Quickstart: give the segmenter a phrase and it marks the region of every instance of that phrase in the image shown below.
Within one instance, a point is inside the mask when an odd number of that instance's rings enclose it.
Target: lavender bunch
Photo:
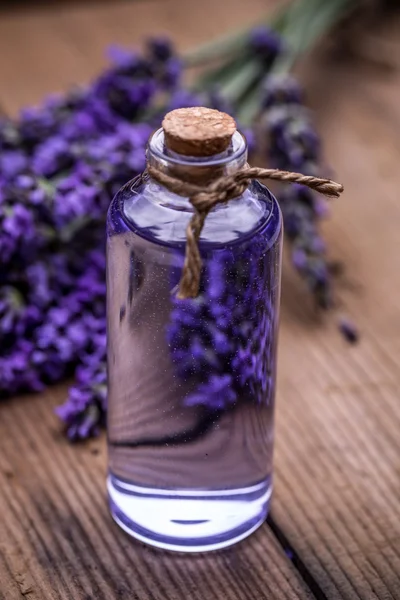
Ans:
[[[152,129],[157,125],[165,103],[184,103],[185,97],[178,86],[182,67],[167,40],[156,40],[149,43],[145,56],[116,49],[112,50],[113,65],[88,88],[74,91],[63,97],[49,98],[41,108],[24,110],[16,123],[4,119],[0,124],[0,223],[3,232],[0,241],[0,341],[2,348],[0,363],[1,396],[39,389],[75,373],[76,381],[65,404],[57,410],[71,439],[84,438],[95,433],[104,420],[106,408],[105,271],[104,244],[105,216],[111,196],[128,180],[144,170],[145,162],[145,146]]]
[[[275,348],[273,330],[276,325],[276,299],[271,291],[277,288],[270,279],[275,274],[271,266],[275,257],[273,249],[265,256],[264,239],[262,233],[236,255],[233,251],[225,250],[217,251],[208,259],[200,293],[196,299],[179,300],[175,299],[167,334],[168,343],[177,373],[185,379],[196,383],[195,391],[186,398],[186,406],[202,406],[211,411],[222,411],[234,406],[240,400],[270,405],[274,395],[273,383]]]
[[[301,99],[300,90],[291,79],[271,77],[275,72],[286,73],[296,56],[305,50],[338,18],[347,0],[336,0],[325,7],[306,38],[293,33],[302,31],[294,9],[285,9],[271,20],[272,29],[262,27],[233,37],[197,53],[197,58],[180,60],[167,39],[150,40],[143,55],[114,48],[111,52],[112,64],[87,88],[77,89],[61,97],[49,97],[40,108],[23,110],[18,121],[0,120],[0,344],[0,396],[39,389],[72,374],[76,380],[65,403],[57,410],[71,439],[80,439],[95,434],[106,416],[104,240],[105,216],[111,198],[121,186],[141,172],[145,165],[145,144],[167,110],[201,104],[233,112],[251,142],[254,118],[261,117],[272,163],[280,166],[318,175],[319,143]],[[200,404],[208,391],[211,405],[231,405],[245,387],[255,397],[269,393],[269,377],[261,365],[271,365],[267,340],[273,314],[262,320],[250,314],[259,301],[259,290],[244,278],[256,275],[231,275],[229,257],[222,256],[209,265],[210,285],[190,308],[180,304],[174,312],[169,337],[174,360],[197,378],[199,392],[187,400],[192,404]],[[330,283],[324,255],[324,245],[317,231],[318,220],[325,210],[324,205],[307,191],[293,188],[282,191],[281,201],[287,237],[292,249],[292,259],[322,307],[330,304]],[[183,63],[196,62],[218,56],[221,64],[204,73],[193,91],[182,86]],[[251,290],[244,313],[238,307],[230,325],[225,317],[233,302],[234,288]],[[313,2],[312,15],[309,1],[303,0],[304,23],[323,9],[323,1]],[[190,341],[188,322],[201,327],[197,337]],[[241,323],[256,323],[257,331],[240,331]],[[240,344],[233,349],[230,341],[236,337]],[[248,340],[261,340],[256,348]],[[185,366],[190,351],[194,359]],[[237,375],[232,380],[231,371],[236,368]],[[211,377],[203,377],[207,367]]]
[[[264,87],[262,126],[267,136],[269,162],[276,168],[318,176],[322,172],[319,164],[321,147],[320,140],[313,127],[309,112],[302,103],[303,95],[299,84],[289,75],[272,76],[266,79]],[[319,307],[327,308],[332,305],[331,276],[326,258],[326,249],[325,244],[318,231],[318,221],[327,214],[327,205],[324,199],[303,186],[297,185],[288,185],[279,194],[279,198],[285,225],[285,235],[291,247],[291,257],[293,266],[305,280]]]
[[[272,27],[259,26],[238,37],[216,43],[214,58],[210,45],[189,58],[189,62],[197,62],[227,55],[221,65],[207,71],[200,83],[212,88],[220,103],[225,103],[243,125],[257,123],[256,147],[262,147],[268,158],[268,164],[277,168],[322,177],[320,139],[315,131],[309,112],[303,104],[303,93],[298,83],[288,72],[297,56],[309,48],[323,30],[343,16],[345,1],[338,1],[325,8],[303,2],[295,4],[289,12],[285,9],[276,15],[271,22]],[[319,233],[319,220],[327,214],[327,203],[303,186],[288,186],[278,191],[278,197],[283,211],[285,236],[291,247],[292,263],[310,290],[318,307],[326,308],[332,305],[332,277],[327,261],[325,244]],[[308,14],[310,19],[306,37],[298,32],[300,13],[304,22]],[[312,25],[315,14],[319,15],[318,26],[313,29]]]

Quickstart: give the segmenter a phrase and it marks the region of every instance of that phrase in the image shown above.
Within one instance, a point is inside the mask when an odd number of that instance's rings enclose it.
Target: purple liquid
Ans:
[[[212,211],[206,221],[201,240],[204,273],[199,300],[176,301],[174,294],[182,269],[186,226],[191,214],[190,202],[173,195],[154,183],[138,178],[122,189],[111,204],[108,220],[108,316],[109,408],[108,412],[109,468],[108,485],[111,511],[116,521],[132,535],[148,543],[169,549],[189,551],[210,550],[229,545],[247,536],[264,521],[267,514],[271,489],[276,348],[280,282],[281,218],[276,201],[264,186],[254,182],[242,197]]]

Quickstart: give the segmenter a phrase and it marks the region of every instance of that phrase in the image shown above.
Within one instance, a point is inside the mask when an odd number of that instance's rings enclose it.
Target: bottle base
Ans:
[[[248,536],[264,522],[268,512],[272,486],[270,478],[249,487],[226,490],[168,490],[142,487],[119,479],[110,474],[107,483],[111,515],[118,525],[130,535],[147,544],[172,551],[187,552],[202,552],[220,549],[236,543]]]

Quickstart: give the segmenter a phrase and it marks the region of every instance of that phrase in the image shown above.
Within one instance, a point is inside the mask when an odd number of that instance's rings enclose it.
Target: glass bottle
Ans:
[[[158,547],[189,552],[218,549],[241,540],[263,523],[267,514],[272,488],[273,422],[281,260],[282,220],[277,201],[265,186],[253,180],[241,196],[214,208],[206,218],[199,245],[203,263],[203,270],[198,298],[178,300],[176,292],[183,265],[187,224],[194,211],[189,199],[173,193],[144,174],[126,184],[115,197],[109,209],[107,229],[108,376],[109,380],[108,439],[109,464],[108,487],[110,510],[117,523],[132,536]],[[166,147],[164,131],[160,129],[150,139],[147,154],[148,163],[166,172],[197,174],[214,170],[220,175],[233,173],[247,164],[247,143],[239,132],[235,132],[227,149],[217,155],[202,157],[180,155]]]

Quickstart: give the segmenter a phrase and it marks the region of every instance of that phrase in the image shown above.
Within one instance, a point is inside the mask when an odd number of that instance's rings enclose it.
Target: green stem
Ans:
[[[224,82],[228,82],[235,74],[238,70],[245,66],[249,58],[248,53],[244,53],[238,56],[235,56],[230,60],[219,67],[215,69],[209,70],[197,78],[195,86],[195,89],[200,90],[204,90],[204,88],[223,85]]]
[[[238,53],[245,44],[248,36],[248,30],[247,28],[217,39],[215,41],[204,44],[193,50],[186,53],[183,58],[185,67],[198,66],[216,59],[220,59],[232,52]]]
[[[229,56],[232,52],[236,54],[247,47],[249,32],[252,28],[246,27],[228,35],[222,36],[211,42],[208,42],[186,53],[183,58],[185,66],[189,67],[202,65],[213,60],[220,59]],[[259,24],[267,26],[279,32],[284,23],[287,15],[287,7],[283,6],[270,18],[265,17]]]
[[[260,86],[254,86],[246,95],[242,100],[235,113],[237,120],[241,127],[247,127],[251,126],[254,120],[260,112]]]
[[[257,82],[261,81],[264,69],[263,63],[256,58],[249,58],[247,62],[242,69],[238,70],[230,79],[228,83],[219,88],[222,95],[225,98],[233,104],[237,103],[241,98],[245,96],[248,91],[257,84]]]
[[[208,70],[197,79],[196,89],[203,92],[217,87],[222,96],[234,106],[239,121],[246,126],[258,114],[261,84],[266,75],[263,63],[250,50],[248,44],[249,28],[224,37],[205,45],[186,56],[186,65],[198,65],[217,58],[224,62],[216,68]],[[278,11],[269,22],[269,26],[279,32],[287,45],[287,51],[277,59],[269,72],[274,73],[285,73],[290,71],[298,58],[316,44],[323,35],[356,6],[359,0],[298,0],[289,6],[285,6]]]

